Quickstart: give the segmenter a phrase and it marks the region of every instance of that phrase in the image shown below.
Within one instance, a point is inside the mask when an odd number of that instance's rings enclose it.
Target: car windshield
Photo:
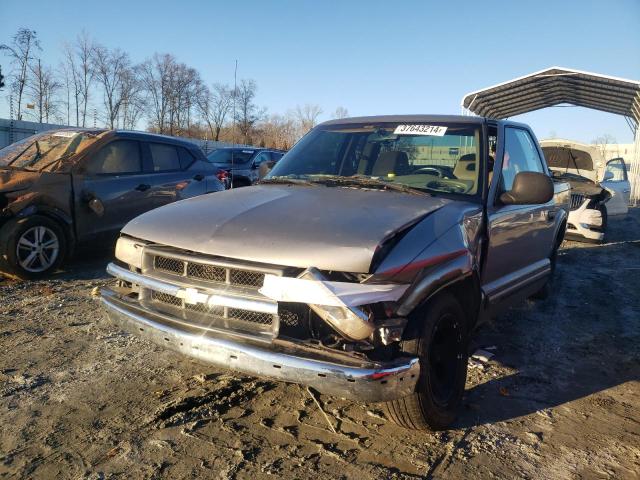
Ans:
[[[417,192],[474,195],[479,192],[480,152],[480,129],[478,125],[464,125],[444,123],[405,123],[351,124],[321,126],[311,131],[289,152],[279,161],[264,181],[268,183],[292,180],[309,182],[370,188],[387,186],[391,189]]]
[[[223,164],[247,163],[253,156],[256,150],[246,149],[220,149],[214,151],[207,156],[208,160],[212,163]]]
[[[59,164],[63,160],[81,151],[94,142],[100,132],[95,132],[64,130],[63,131],[47,132],[37,134],[12,144],[0,150],[0,167],[23,169],[31,171],[41,171],[48,170],[53,171]]]

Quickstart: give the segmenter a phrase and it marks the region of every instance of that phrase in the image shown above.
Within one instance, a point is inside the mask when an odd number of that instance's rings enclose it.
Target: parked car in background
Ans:
[[[547,163],[555,178],[568,182],[572,186],[570,210],[567,229],[567,236],[575,239],[602,243],[605,237],[608,216],[627,214],[630,192],[630,185],[624,160],[620,158],[605,161],[597,149],[592,146],[559,140],[541,141],[542,147]]]
[[[223,172],[227,172],[218,177],[225,181],[227,187],[240,187],[252,185],[259,180],[259,172],[260,166],[264,163],[274,164],[283,156],[285,152],[280,150],[259,148],[251,148],[229,147],[215,150],[207,155],[207,159]]]
[[[466,116],[407,115],[342,119],[321,124],[302,138],[258,185],[225,192],[213,198],[195,198],[146,213],[125,226],[116,247],[116,259],[106,270],[118,279],[116,286],[102,289],[102,300],[111,319],[128,331],[206,362],[252,375],[305,384],[327,394],[367,402],[385,402],[390,417],[399,424],[414,429],[444,429],[454,420],[464,392],[470,336],[475,326],[524,298],[548,295],[558,250],[565,233],[569,194],[568,184],[552,181],[532,129],[519,123]],[[489,145],[497,144],[497,155],[490,159]]]
[[[600,184],[612,193],[612,198],[607,204],[608,215],[622,215],[628,213],[628,209],[630,202],[631,185],[628,176],[628,167],[623,158],[614,158],[606,162],[605,169]]]
[[[33,278],[45,275],[58,267],[73,251],[76,246],[84,244],[105,245],[113,241],[124,224],[142,213],[175,201],[225,189],[216,176],[217,169],[208,162],[200,149],[194,144],[174,138],[140,132],[94,129],[65,129],[37,134],[6,147],[0,151],[0,271],[22,278]]]

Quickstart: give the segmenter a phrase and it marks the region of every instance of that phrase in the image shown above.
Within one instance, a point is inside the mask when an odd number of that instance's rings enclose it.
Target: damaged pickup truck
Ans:
[[[258,185],[217,194],[215,202],[205,197],[182,201],[141,215],[124,227],[108,272],[118,279],[113,287],[103,289],[101,298],[110,318],[126,330],[205,362],[241,372],[310,386],[323,393],[364,402],[384,402],[391,419],[410,429],[441,429],[453,422],[464,391],[470,332],[478,323],[520,300],[542,292],[552,276],[558,247],[565,233],[569,192],[567,184],[553,182],[535,137],[526,125],[477,117],[412,115],[351,118],[327,122],[311,130]]]

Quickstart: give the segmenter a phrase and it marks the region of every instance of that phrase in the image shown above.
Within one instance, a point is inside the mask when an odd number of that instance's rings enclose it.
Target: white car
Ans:
[[[570,210],[567,227],[567,234],[570,238],[595,242],[600,242],[604,240],[608,216],[626,214],[628,210],[630,188],[625,161],[621,158],[616,158],[606,162],[594,147],[564,140],[548,140],[540,142],[548,164],[554,176],[570,183],[572,188]]]
[[[605,169],[602,182],[600,180],[600,185],[607,189],[612,195],[611,199],[607,202],[607,210],[609,215],[619,215],[628,213],[628,206],[630,202],[630,193],[631,189],[627,171],[627,166],[622,158],[615,158],[606,162]]]

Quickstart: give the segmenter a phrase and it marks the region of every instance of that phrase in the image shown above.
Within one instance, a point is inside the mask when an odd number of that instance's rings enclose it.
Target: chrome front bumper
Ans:
[[[134,300],[120,295],[113,290],[106,288],[101,291],[101,301],[106,308],[108,317],[126,331],[209,364],[256,376],[310,386],[325,394],[367,403],[386,401],[403,397],[414,392],[419,375],[419,359],[412,357],[401,358],[391,362],[375,362],[365,359],[356,358],[340,352],[331,353],[326,349],[279,340],[272,343],[252,342],[247,339],[211,330],[205,334],[191,330],[181,321],[160,313],[147,310]]]

